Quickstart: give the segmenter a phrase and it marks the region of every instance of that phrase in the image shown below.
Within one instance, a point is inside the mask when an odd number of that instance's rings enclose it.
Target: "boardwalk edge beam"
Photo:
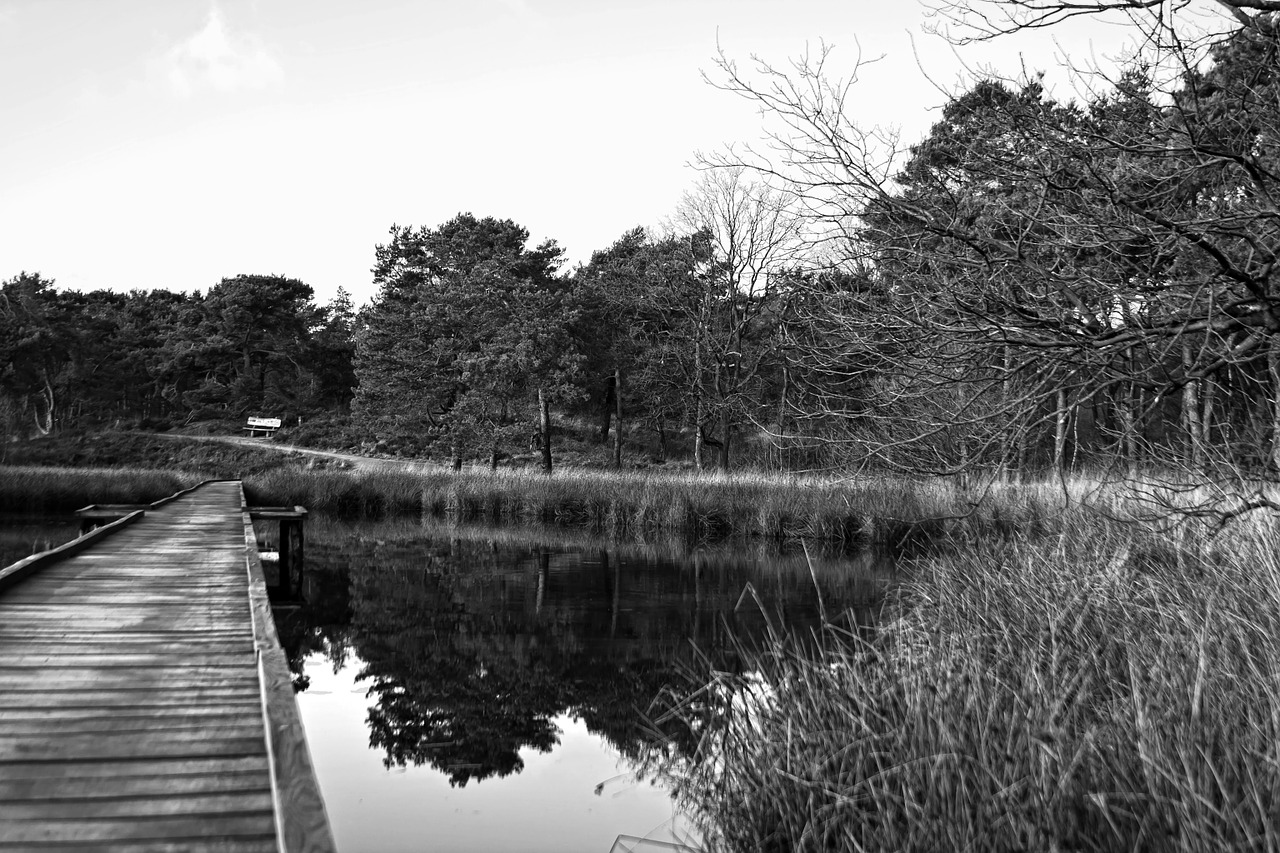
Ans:
[[[336,847],[313,766],[294,692],[288,664],[277,634],[249,507],[241,489],[241,512],[243,518],[249,591],[259,663],[267,737],[272,769],[281,850],[291,853],[336,851]]]
[[[127,514],[117,520],[99,527],[55,548],[35,554],[8,566],[0,569],[0,591],[4,590],[47,565],[58,562],[82,551],[99,541],[132,524],[144,517],[146,511],[138,510]]]

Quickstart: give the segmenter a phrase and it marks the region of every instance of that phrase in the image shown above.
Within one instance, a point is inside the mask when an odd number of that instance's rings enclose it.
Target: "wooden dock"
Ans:
[[[334,846],[272,618],[248,510],[239,481],[210,482],[125,517],[59,549],[0,570],[0,849],[159,851],[329,851]]]

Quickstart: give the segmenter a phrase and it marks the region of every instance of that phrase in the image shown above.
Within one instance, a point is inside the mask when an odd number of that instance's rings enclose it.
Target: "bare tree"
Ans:
[[[718,85],[757,104],[769,123],[768,143],[725,158],[785,184],[809,216],[808,228],[844,250],[833,261],[869,270],[875,296],[832,301],[831,341],[811,355],[828,366],[892,341],[902,354],[880,368],[877,399],[859,416],[864,428],[850,433],[863,458],[937,472],[1041,458],[1059,466],[1083,458],[1076,435],[1087,435],[1092,456],[1200,468],[1214,460],[1235,470],[1272,459],[1280,442],[1280,387],[1271,380],[1270,353],[1280,327],[1280,308],[1273,280],[1280,249],[1276,147],[1280,132],[1276,53],[1280,42],[1270,3],[1219,3],[1232,17],[1184,21],[1189,2],[1029,2],[946,4],[938,8],[974,29],[956,38],[984,38],[1085,13],[1125,12],[1139,32],[1145,53],[1082,104],[1059,104],[1046,97],[1034,78],[1017,87],[984,81],[953,103],[925,142],[902,152],[893,138],[859,125],[844,109],[854,80],[828,77],[828,48],[782,69],[758,61],[750,74],[722,55]]]
[[[696,260],[696,276],[701,284],[690,303],[681,306],[689,321],[692,369],[688,378],[695,435],[694,466],[702,469],[702,444],[708,439],[718,447],[718,467],[729,469],[734,432],[753,418],[759,402],[752,393],[765,371],[776,364],[780,304],[786,295],[786,272],[798,259],[801,220],[795,212],[795,197],[754,178],[743,166],[720,167],[708,162],[695,187],[685,194],[667,229],[688,236]]]

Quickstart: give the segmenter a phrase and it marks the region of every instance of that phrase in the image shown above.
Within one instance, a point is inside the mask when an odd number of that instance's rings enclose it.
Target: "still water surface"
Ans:
[[[5,513],[0,513],[0,569],[33,554],[56,547],[76,537],[79,530],[79,521],[73,516]]]
[[[693,689],[689,674],[709,662],[732,669],[737,643],[761,636],[767,625],[803,630],[817,624],[819,611],[853,626],[866,625],[891,569],[884,560],[784,553],[758,544],[694,548],[621,545],[587,536],[539,529],[487,529],[405,521],[355,524],[313,518],[308,524],[306,605],[275,614],[295,672],[299,704],[339,848],[345,851],[609,851],[618,835],[697,843],[690,821],[680,815],[666,786],[643,775],[643,759],[655,740],[656,696]],[[678,748],[681,731],[668,726]]]

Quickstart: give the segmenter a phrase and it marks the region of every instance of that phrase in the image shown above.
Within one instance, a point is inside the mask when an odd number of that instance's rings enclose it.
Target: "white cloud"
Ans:
[[[259,37],[250,33],[233,32],[229,29],[219,8],[214,4],[204,25],[200,30],[171,48],[165,57],[164,74],[168,83],[177,94],[186,97],[201,89],[211,89],[224,92],[246,89],[262,89],[273,85],[283,80],[283,69]]]

